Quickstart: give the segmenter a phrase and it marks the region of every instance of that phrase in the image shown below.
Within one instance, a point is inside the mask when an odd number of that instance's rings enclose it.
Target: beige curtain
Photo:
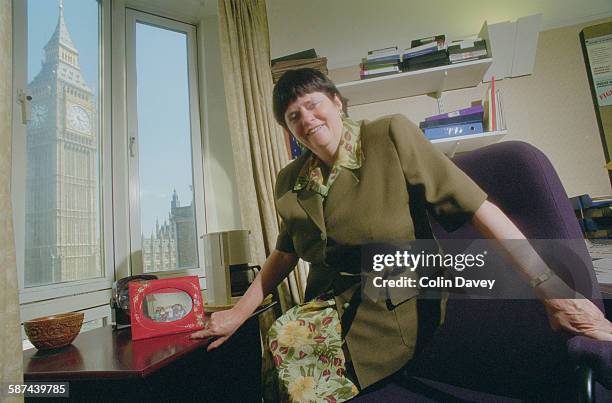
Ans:
[[[262,263],[275,246],[279,224],[274,204],[274,183],[278,171],[289,162],[283,132],[273,118],[271,97],[273,87],[270,68],[269,40],[265,0],[218,0],[220,45],[231,140],[233,149],[241,218],[244,227],[251,230],[252,237],[251,250],[254,261]],[[264,381],[264,401],[279,401],[279,390],[268,345],[267,330],[276,318],[269,312],[260,316],[260,327],[262,331],[263,357],[262,373]],[[280,303],[283,312],[303,299],[307,267],[301,261],[299,265],[278,288]]]
[[[274,248],[278,231],[278,218],[275,210],[273,193],[276,173],[289,162],[282,130],[274,119],[272,111],[272,93],[273,85],[271,76],[268,28],[265,0],[219,0],[219,24],[222,60],[226,98],[242,222],[244,227],[252,231],[252,256],[256,262],[263,262],[265,258]],[[302,261],[297,268],[279,288],[282,311],[302,301],[307,270]]]
[[[0,173],[0,240],[0,364],[3,368],[0,383],[22,383],[22,349],[20,333],[20,324],[17,277],[12,215],[10,184],[12,171],[11,165],[12,79],[12,25],[11,0],[0,0]]]

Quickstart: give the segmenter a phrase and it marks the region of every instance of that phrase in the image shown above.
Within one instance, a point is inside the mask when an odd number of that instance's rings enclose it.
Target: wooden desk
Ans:
[[[258,317],[253,316],[227,341],[219,348],[208,353],[205,348],[211,340],[191,340],[188,333],[184,333],[132,342],[129,329],[115,331],[109,326],[90,331],[79,335],[72,345],[59,350],[45,353],[32,349],[24,351],[24,377],[26,381],[70,381],[70,401],[86,402],[137,401],[147,402],[170,401],[226,402],[261,402],[261,350]]]

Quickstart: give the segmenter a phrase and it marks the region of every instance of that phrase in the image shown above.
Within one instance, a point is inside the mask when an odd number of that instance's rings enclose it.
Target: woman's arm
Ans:
[[[215,341],[208,346],[208,351],[218,347],[226,341],[249,317],[259,306],[263,300],[294,268],[298,260],[297,254],[289,253],[274,250],[268,257],[263,265],[262,269],[248,289],[235,306],[228,310],[213,313],[207,323],[206,328],[191,335],[192,338],[218,337]]]
[[[538,284],[534,290],[545,306],[548,314],[550,325],[554,330],[563,329],[574,334],[587,336],[600,340],[612,340],[612,325],[592,302],[585,298],[569,299],[549,298],[556,293],[552,290],[568,289],[568,287],[557,275],[548,278],[547,274],[549,270],[548,266],[541,258],[533,248],[520,247],[520,252],[512,247],[516,242],[503,242],[509,240],[525,239],[524,235],[500,209],[492,203],[485,201],[473,216],[472,223],[485,237],[498,240],[501,246],[509,256],[512,261],[513,265],[528,282],[539,278],[545,281],[537,280]]]
[[[262,269],[248,289],[233,309],[242,317],[246,320],[259,306],[267,295],[278,286],[282,280],[284,280],[297,264],[298,258],[296,254],[283,252],[274,250],[265,261]]]

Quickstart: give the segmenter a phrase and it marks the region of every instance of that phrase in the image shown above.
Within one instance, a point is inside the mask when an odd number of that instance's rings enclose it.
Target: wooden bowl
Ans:
[[[60,348],[71,344],[79,333],[84,319],[84,313],[80,312],[67,313],[38,318],[24,322],[24,330],[30,341],[38,350],[47,350]]]

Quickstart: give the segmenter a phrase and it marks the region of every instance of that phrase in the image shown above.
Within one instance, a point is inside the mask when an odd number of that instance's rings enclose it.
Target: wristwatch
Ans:
[[[530,281],[530,285],[533,289],[534,288],[538,286],[542,283],[550,279],[554,274],[551,269],[547,269],[547,270],[536,277],[531,279]]]

